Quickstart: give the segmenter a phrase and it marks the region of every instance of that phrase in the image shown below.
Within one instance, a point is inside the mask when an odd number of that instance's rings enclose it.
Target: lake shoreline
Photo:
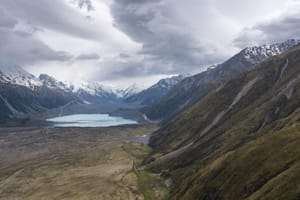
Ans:
[[[118,126],[123,125],[138,124],[138,122],[133,120],[126,119],[121,117],[117,117],[111,116],[108,114],[76,114],[72,115],[67,115],[61,116],[54,118],[50,118],[45,121],[49,122],[54,124],[53,125],[47,128],[62,127],[107,127]]]
[[[49,115],[46,113],[40,113],[36,115],[32,115],[25,118],[20,118],[7,120],[6,122],[0,123],[0,128],[11,128],[20,127],[18,128],[27,127],[31,127],[44,128],[53,125],[53,123],[45,121],[49,118],[54,118],[62,115],[55,114],[51,114]],[[95,113],[83,112],[85,114],[108,114],[109,116],[120,117],[124,118],[124,119],[137,121],[139,125],[157,125],[157,122],[150,121],[145,118],[143,113],[135,109],[120,109],[120,110],[113,112],[104,113],[100,112]],[[79,114],[75,112],[73,113],[66,114],[66,115],[77,114]]]

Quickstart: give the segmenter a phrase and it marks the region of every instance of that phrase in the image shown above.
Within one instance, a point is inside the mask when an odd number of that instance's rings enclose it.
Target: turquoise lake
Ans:
[[[76,114],[74,115],[70,115],[62,116],[54,118],[47,119],[47,121],[53,123],[50,127],[108,127],[113,126],[124,125],[137,124],[137,122],[132,120],[125,119],[121,117],[118,117],[110,116],[107,114]]]

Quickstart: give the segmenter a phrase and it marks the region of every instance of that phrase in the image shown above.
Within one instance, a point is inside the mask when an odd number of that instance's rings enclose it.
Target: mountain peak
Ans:
[[[32,90],[41,85],[38,79],[36,79],[36,77],[17,65],[0,65],[0,71],[1,79],[0,77],[1,82],[8,83],[15,85],[25,86],[26,87],[32,89]]]
[[[120,98],[125,98],[125,99],[130,97],[142,91],[142,89],[138,86],[139,85],[135,83],[133,84],[128,87],[124,89],[114,89],[114,93]]]
[[[281,43],[267,44],[262,45],[260,46],[256,46],[248,47],[243,50],[242,49],[242,54],[244,54],[245,58],[248,59],[255,59],[255,60],[259,59],[263,59],[278,55],[292,48],[298,44],[300,43],[300,40],[292,39],[290,39],[286,41]]]
[[[150,88],[156,88],[161,87],[159,88],[164,88],[168,89],[168,90],[172,88],[182,80],[188,76],[180,74],[179,75],[170,77],[169,78],[165,78],[158,81],[158,83],[157,83]]]
[[[39,81],[41,81],[43,85],[48,87],[51,88],[55,88],[60,89],[67,92],[72,92],[74,87],[70,84],[65,83],[61,81],[59,81],[49,75],[45,74],[40,74],[39,79]]]

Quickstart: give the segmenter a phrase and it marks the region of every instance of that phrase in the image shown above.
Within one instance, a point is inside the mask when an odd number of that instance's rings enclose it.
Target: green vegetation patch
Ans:
[[[156,175],[144,170],[136,169],[135,172],[138,178],[138,185],[139,191],[143,193],[145,200],[164,200],[168,198],[168,190],[164,183],[163,179],[161,178],[159,174]]]
[[[130,142],[128,143],[124,143],[122,147],[124,151],[125,151],[131,155],[135,158],[135,163],[134,161],[133,169],[138,179],[138,189],[143,195],[145,199],[146,200],[164,200],[168,198],[169,192],[167,186],[165,185],[163,177],[160,176],[160,174],[154,174],[148,171],[143,169],[142,163],[152,151],[150,147],[146,145]]]

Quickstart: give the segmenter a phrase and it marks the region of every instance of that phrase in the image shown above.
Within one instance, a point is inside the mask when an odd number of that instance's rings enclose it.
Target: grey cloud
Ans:
[[[94,80],[100,80],[98,79],[105,81],[118,80],[118,79],[126,77],[126,78],[137,77],[143,75],[148,75],[155,74],[155,72],[153,71],[148,71],[148,70],[141,62],[135,61],[107,61],[99,63],[99,67],[95,69],[95,71],[94,76],[90,78]]]
[[[0,27],[12,28],[18,23],[17,20],[12,17],[11,17],[5,12],[0,8]]]
[[[19,19],[25,20],[27,23],[31,23],[41,27],[64,33],[78,37],[88,39],[99,40],[101,37],[101,31],[94,27],[90,26],[88,20],[83,16],[79,15],[61,0],[29,0],[0,0],[0,8],[10,13],[14,16]],[[81,4],[84,6],[85,4]]]
[[[124,53],[120,53],[119,56],[121,58],[130,58],[131,56],[131,55]]]
[[[170,63],[180,68],[177,69],[175,66],[174,71],[175,72],[179,72],[175,70],[182,70],[182,68],[186,68],[189,67],[190,69],[194,67],[199,68],[203,65],[205,65],[219,61],[216,57],[217,53],[213,50],[213,46],[208,47],[195,40],[187,35],[176,33],[172,33],[170,32],[167,39],[157,42],[150,44],[145,44],[141,52],[139,53],[150,55],[152,60]]]
[[[225,59],[213,46],[208,46],[208,44],[203,44],[198,41],[193,33],[186,31],[184,25],[172,20],[174,13],[170,13],[168,6],[163,0],[146,0],[142,1],[136,0],[115,0],[111,8],[112,14],[115,21],[115,26],[127,34],[135,41],[141,43],[143,47],[139,54],[145,56],[145,60],[142,61],[149,63],[146,66],[149,70],[155,73],[181,73],[188,68],[191,71],[199,71],[203,67],[219,62]],[[141,62],[142,68],[145,68],[145,64]]]
[[[262,13],[273,10],[269,5],[282,0],[266,0],[262,1],[256,0],[247,3],[236,0],[230,0],[226,3],[222,0],[190,0],[186,1],[178,0],[104,0],[110,7],[115,27],[126,35],[122,34],[110,26],[110,15],[107,23],[98,18],[98,10],[91,12],[78,12],[67,3],[72,2],[85,11],[90,11],[97,8],[96,0],[93,6],[93,0],[0,0],[0,61],[14,61],[20,64],[28,64],[42,60],[74,61],[89,60],[91,70],[95,68],[91,78],[101,80],[120,79],[118,78],[163,74],[186,73],[187,69],[191,73],[200,71],[209,65],[221,62],[238,50],[237,46],[243,48],[254,43],[271,43],[292,38],[299,38],[300,30],[300,15],[289,15],[275,21],[258,24],[251,28],[246,29],[232,42],[240,28],[257,21]],[[46,42],[58,42],[46,33],[58,32],[75,40],[79,38],[84,40],[77,40],[81,42],[88,40],[88,46],[94,44],[100,50],[89,50],[85,52],[101,52],[102,60],[98,54],[83,54],[74,58],[66,52],[55,51],[36,37],[40,36]],[[74,45],[76,54],[81,52],[81,45]],[[248,9],[249,5],[256,8],[258,4],[261,9]],[[243,5],[239,12],[235,11]],[[97,22],[100,26],[95,26]]]
[[[33,19],[38,20],[46,16],[48,11],[47,4],[45,6],[44,10],[42,9],[32,1],[22,1],[15,2],[14,0],[10,1],[5,1],[0,0],[0,60],[1,64],[17,64],[22,66],[26,65],[30,65],[40,61],[65,61],[69,60],[73,57],[66,52],[58,51],[52,49],[44,43],[34,36],[35,31],[40,29],[35,24],[33,25],[34,20],[30,20]],[[28,14],[28,16],[24,16]]]
[[[162,0],[152,0],[154,1],[148,0],[143,1],[135,0],[121,0],[119,1],[115,1],[111,8],[113,16],[116,22],[115,26],[121,30],[126,33],[134,40],[138,42],[154,41],[155,37],[155,32],[151,31],[148,25],[156,16],[156,14],[159,10],[159,2]]]
[[[34,38],[33,36],[26,33],[22,34],[21,32],[15,32],[12,30],[0,28],[0,61],[3,63],[8,64],[13,62],[14,64],[25,65],[31,64],[35,62],[47,60],[64,61],[71,59],[71,56],[65,52],[55,51],[50,48],[46,45],[40,41]]]
[[[239,47],[243,47],[253,45],[273,43],[284,41],[288,39],[300,39],[300,13],[284,16],[275,20],[265,23],[260,23],[255,26],[250,28],[246,28],[233,42]]]
[[[76,58],[76,59],[81,60],[97,60],[101,58],[98,54],[93,53],[91,54],[82,54],[77,57]]]

